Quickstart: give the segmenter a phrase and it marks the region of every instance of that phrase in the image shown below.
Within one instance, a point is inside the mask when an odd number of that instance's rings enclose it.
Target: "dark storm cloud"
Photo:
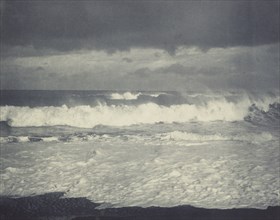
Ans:
[[[279,1],[273,1],[149,1],[22,1],[6,1],[1,3],[2,17],[1,37],[3,46],[32,46],[37,49],[44,48],[66,51],[78,49],[96,49],[111,52],[118,50],[126,50],[132,47],[153,48],[162,48],[172,52],[180,45],[197,46],[204,48],[219,47],[268,44],[278,41],[279,35]]]
[[[133,61],[133,60],[129,58],[126,58],[126,57],[122,59],[124,61],[128,63],[134,62]]]

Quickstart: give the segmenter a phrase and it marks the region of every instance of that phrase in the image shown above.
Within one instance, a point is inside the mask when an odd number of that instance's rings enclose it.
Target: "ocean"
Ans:
[[[1,183],[0,196],[18,197],[40,195],[53,192],[64,192],[64,197],[78,198],[82,197],[101,204],[99,208],[123,207],[132,206],[148,207],[152,206],[169,207],[181,205],[191,205],[196,207],[225,209],[234,208],[253,208],[264,209],[270,206],[279,206],[279,169],[280,157],[279,153],[280,109],[279,93],[213,92],[202,93],[192,92],[182,92],[114,91],[17,91],[1,90],[0,136],[1,146]]]

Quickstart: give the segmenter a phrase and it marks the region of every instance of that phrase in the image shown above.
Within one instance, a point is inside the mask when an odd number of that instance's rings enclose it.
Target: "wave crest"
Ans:
[[[166,123],[196,121],[215,121],[219,120],[228,121],[239,121],[245,118],[247,121],[262,117],[265,118],[264,115],[269,118],[279,118],[279,104],[270,105],[264,101],[260,101],[254,105],[250,99],[243,99],[236,102],[230,102],[225,99],[221,100],[212,100],[202,105],[186,104],[166,106],[151,103],[141,104],[136,106],[126,105],[107,105],[89,106],[85,105],[72,107],[68,107],[65,105],[58,107],[51,106],[30,108],[32,107],[23,107],[7,106],[1,107],[1,121],[7,121],[11,126],[16,127],[39,126],[55,126],[60,125],[87,128],[91,128],[97,125],[118,126],[125,126],[135,124],[152,124],[162,122]],[[264,106],[268,106],[267,110]],[[248,115],[249,108],[249,117]]]

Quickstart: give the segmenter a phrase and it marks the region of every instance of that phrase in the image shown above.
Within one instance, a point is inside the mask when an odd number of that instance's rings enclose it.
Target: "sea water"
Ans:
[[[247,207],[262,208],[279,205],[279,134],[280,106],[278,93],[261,94],[240,92],[222,92],[200,93],[191,92],[99,91],[1,91],[1,185],[0,190],[1,196],[25,196],[38,195],[50,192],[64,192],[66,197],[86,197],[94,202],[103,204],[100,208],[109,207],[138,206],[158,206],[169,207],[179,205],[190,205],[207,208],[234,208]]]

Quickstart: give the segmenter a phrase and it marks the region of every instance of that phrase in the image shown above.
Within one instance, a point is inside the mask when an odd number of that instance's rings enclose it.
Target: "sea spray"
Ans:
[[[211,121],[239,121],[244,119],[249,113],[252,106],[258,106],[258,109],[267,108],[262,110],[264,115],[270,108],[268,104],[263,101],[258,101],[258,103],[254,103],[249,99],[242,99],[235,102],[228,101],[225,99],[220,99],[218,100],[211,100],[206,103],[201,105],[187,104],[165,106],[154,103],[149,103],[137,105],[112,105],[100,104],[96,106],[82,105],[81,106],[69,107],[65,105],[59,107],[55,106],[35,107],[31,107],[1,106],[1,121],[8,121],[10,126],[17,127],[40,126],[55,126],[60,125],[87,128],[91,128],[98,125],[119,126],[123,126],[137,124],[152,124],[161,122],[166,123],[196,121],[202,121],[206,122]]]

